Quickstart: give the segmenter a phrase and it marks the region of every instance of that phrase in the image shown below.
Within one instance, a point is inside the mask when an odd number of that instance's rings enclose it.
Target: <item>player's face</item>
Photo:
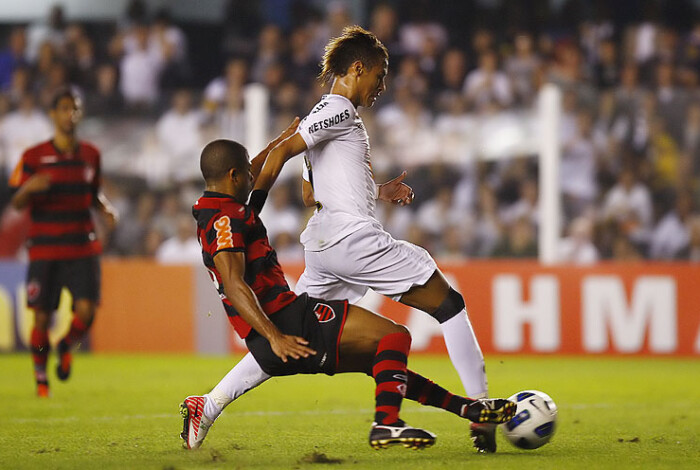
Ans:
[[[386,88],[385,80],[388,70],[388,61],[386,60],[370,68],[365,68],[363,73],[360,78],[359,84],[360,101],[360,105],[366,107],[371,107],[375,102],[378,97]]]
[[[80,104],[70,97],[64,97],[59,100],[55,109],[51,110],[50,114],[58,131],[68,134],[73,134],[82,116],[82,113]]]

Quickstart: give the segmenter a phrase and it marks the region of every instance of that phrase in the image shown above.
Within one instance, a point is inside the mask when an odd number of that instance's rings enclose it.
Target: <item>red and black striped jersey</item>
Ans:
[[[101,173],[100,166],[100,153],[93,145],[80,141],[72,153],[61,153],[51,140],[30,148],[24,152],[10,180],[10,186],[19,187],[33,175],[41,173],[49,174],[51,179],[50,188],[45,192],[34,194],[29,201],[30,225],[27,242],[30,260],[51,259],[71,259],[99,254],[101,250],[90,211],[99,190]]]
[[[238,203],[229,195],[207,191],[193,206],[193,215],[197,221],[197,235],[202,248],[203,261],[208,270],[222,301],[230,322],[241,338],[245,338],[251,330],[251,326],[242,319],[225,294],[222,278],[214,263],[214,257],[222,251],[241,252],[245,254],[245,268],[244,279],[256,296],[265,314],[270,316],[295,300],[297,296],[290,289],[285,279],[284,274],[278,262],[276,253],[269,243],[265,227],[254,210],[248,205]]]

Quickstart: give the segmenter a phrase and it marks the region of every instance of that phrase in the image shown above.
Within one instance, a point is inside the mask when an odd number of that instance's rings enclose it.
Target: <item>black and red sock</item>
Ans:
[[[372,374],[376,383],[375,401],[376,399],[375,420],[376,424],[393,425],[399,425],[403,424],[399,417],[401,402],[406,392],[407,380],[407,359],[412,338],[406,333],[393,333],[382,338],[379,342],[376,355],[373,363]]]
[[[431,406],[443,409],[451,412],[466,419],[468,406],[476,400],[455,395],[426,378],[408,369],[407,374],[407,388],[405,398],[415,401],[427,406]]]
[[[46,367],[50,346],[48,334],[48,331],[35,328],[32,329],[30,340],[30,347],[34,366],[35,376],[38,383],[47,383]]]
[[[89,323],[87,324],[80,319],[79,317],[74,315],[70,328],[68,332],[65,337],[61,341],[62,347],[67,348],[71,347],[83,337],[90,327]]]

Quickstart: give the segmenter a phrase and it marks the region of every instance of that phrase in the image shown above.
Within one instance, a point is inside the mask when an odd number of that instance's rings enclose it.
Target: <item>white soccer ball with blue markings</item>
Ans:
[[[500,426],[503,434],[513,445],[523,449],[536,449],[550,441],[556,429],[557,413],[557,406],[548,394],[535,390],[527,390],[516,393],[508,399],[517,403],[517,407],[514,418]]]

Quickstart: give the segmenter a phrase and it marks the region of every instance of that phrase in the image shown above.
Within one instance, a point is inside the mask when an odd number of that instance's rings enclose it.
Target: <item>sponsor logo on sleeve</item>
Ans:
[[[231,229],[230,220],[228,216],[223,216],[217,220],[214,224],[214,228],[216,229],[217,249],[218,250],[233,248],[233,238]]]
[[[350,118],[350,113],[348,109],[346,109],[339,113],[334,116],[323,119],[309,124],[307,130],[309,134],[311,134],[320,130],[335,126],[346,120]]]

